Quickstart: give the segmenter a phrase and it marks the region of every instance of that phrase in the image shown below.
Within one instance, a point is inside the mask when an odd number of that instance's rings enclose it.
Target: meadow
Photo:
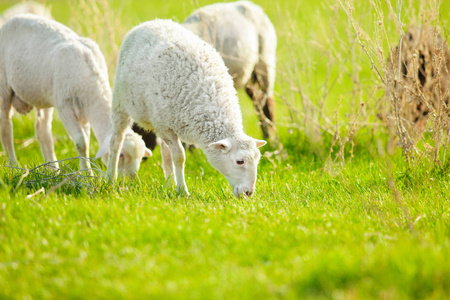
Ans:
[[[282,147],[274,144],[263,147],[256,192],[251,198],[235,198],[224,177],[210,166],[200,149],[187,151],[186,180],[191,196],[178,197],[174,187],[166,185],[160,163],[159,146],[152,157],[142,164],[137,179],[120,179],[114,186],[102,175],[106,168],[98,160],[94,178],[77,173],[78,163],[77,154],[58,117],[52,122],[57,159],[73,158],[58,176],[42,169],[43,158],[34,136],[34,115],[14,116],[15,148],[21,168],[9,168],[4,151],[0,157],[0,299],[359,299],[450,299],[450,161],[447,152],[448,136],[437,124],[437,117],[431,116],[425,132],[412,147],[399,132],[387,125],[378,115],[389,110],[387,57],[409,24],[428,24],[439,29],[444,38],[449,36],[450,1],[320,1],[254,1],[264,8],[276,27],[278,37],[276,97],[278,130]],[[196,8],[214,1],[47,0],[54,18],[98,42],[107,59],[112,83],[120,41],[128,30],[139,23],[156,18],[169,18],[181,22]],[[247,134],[262,139],[257,117],[246,94],[240,90],[239,96]],[[1,0],[0,12],[19,1]],[[99,146],[92,138],[91,157]]]

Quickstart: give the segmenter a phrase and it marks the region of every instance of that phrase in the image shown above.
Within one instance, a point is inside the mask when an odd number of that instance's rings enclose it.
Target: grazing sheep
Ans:
[[[1,110],[0,117],[1,141],[7,153],[10,164],[17,164],[13,143],[12,121],[13,107],[20,113],[27,113],[36,106],[36,120],[35,124],[36,136],[46,161],[56,161],[51,128],[53,109],[57,108],[61,121],[74,143],[79,154],[84,157],[89,157],[90,125],[101,147],[108,147],[112,132],[111,115],[111,89],[109,84],[107,68],[102,54],[97,44],[88,38],[82,38],[65,26],[53,20],[29,14],[15,17],[6,22],[0,30],[0,100]],[[130,130],[127,136],[127,147],[122,156],[120,167],[121,172],[135,174],[143,157],[152,153],[145,148],[143,140]],[[80,159],[80,167],[84,169],[90,167],[89,163]],[[107,152],[102,159],[107,161]],[[53,166],[57,168],[58,164],[54,162]]]
[[[156,20],[141,24],[130,31],[126,36],[121,46],[115,78],[113,98],[113,131],[108,168],[108,176],[114,180],[117,173],[118,153],[126,128],[131,122],[131,118],[144,129],[154,130],[161,140],[163,170],[166,178],[171,178],[174,167],[177,192],[188,194],[184,176],[185,153],[179,139],[192,144],[197,144],[204,152],[210,164],[223,174],[231,185],[236,196],[253,194],[255,187],[260,152],[257,148],[262,146],[267,142],[254,139],[243,133],[242,118],[232,79],[219,55],[214,48],[180,25],[168,20]]]
[[[50,10],[41,4],[38,3],[33,1],[26,1],[28,2],[23,2],[15,5],[5,10],[0,17],[0,27],[7,21],[13,17],[20,14],[24,14],[28,13],[37,15],[42,16],[47,18],[51,18],[51,14]]]
[[[277,38],[275,30],[270,20],[261,7],[249,1],[239,1],[226,3],[218,3],[202,7],[196,10],[184,21],[183,26],[214,46],[220,53],[233,78],[235,89],[244,88],[253,101],[255,109],[259,116],[264,137],[275,141],[276,137],[274,125],[275,117],[275,105],[273,97],[276,68],[276,56]],[[156,144],[156,137],[152,132],[147,133],[133,124],[133,130],[142,135],[147,147],[152,149]]]
[[[199,8],[195,11],[183,22],[183,26],[213,45],[220,53],[234,81],[235,89],[245,88],[253,102],[261,121],[262,129],[265,139],[273,136],[274,107],[273,92],[275,80],[277,36],[273,25],[261,7],[249,1],[238,1],[226,3],[217,3]],[[262,88],[262,94],[257,91]]]

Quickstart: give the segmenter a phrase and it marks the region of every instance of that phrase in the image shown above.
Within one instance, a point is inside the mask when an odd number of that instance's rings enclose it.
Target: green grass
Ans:
[[[257,195],[249,200],[234,198],[221,177],[214,171],[209,170],[202,155],[188,152],[188,183],[192,196],[188,198],[177,198],[173,189],[166,190],[159,167],[144,164],[138,181],[118,185],[117,189],[108,189],[90,196],[74,195],[73,189],[64,189],[47,197],[35,197],[32,202],[25,197],[31,190],[21,187],[15,194],[9,193],[10,186],[5,187],[0,232],[0,290],[3,297],[70,298],[278,298],[326,298],[342,296],[346,298],[380,298],[401,299],[446,298],[450,292],[450,264],[447,259],[450,248],[450,219],[448,174],[440,172],[431,176],[415,176],[398,166],[394,178],[402,195],[401,206],[393,197],[383,170],[384,163],[357,159],[336,177],[311,169],[311,165],[305,162],[294,165],[279,165],[275,171],[268,161],[262,161]],[[204,174],[195,165],[199,162]]]
[[[333,138],[328,132],[320,132],[323,143],[316,143],[306,131],[281,126],[281,136],[286,152],[284,158],[262,158],[258,172],[257,193],[250,199],[235,199],[225,179],[209,165],[200,150],[187,151],[186,181],[191,194],[189,198],[177,197],[174,186],[166,186],[160,165],[160,149],[155,149],[154,156],[142,165],[137,180],[121,180],[113,187],[102,177],[93,180],[89,186],[79,179],[48,192],[58,184],[31,173],[19,184],[21,171],[7,168],[5,155],[0,157],[0,299],[121,299],[448,299],[450,295],[450,161],[442,157],[441,167],[426,158],[407,164],[399,148],[386,156],[378,149],[387,147],[387,131],[378,127],[361,126],[352,139],[354,146],[352,159],[349,144],[345,147],[345,161],[325,164]],[[299,65],[305,72],[298,77],[310,97],[319,99],[324,90],[330,90],[327,113],[331,120],[342,95],[342,122],[353,120],[354,107],[347,101],[352,88],[350,62],[356,62],[360,68],[361,84],[367,91],[374,85],[370,65],[362,54],[347,61],[340,74],[337,58],[330,74],[338,83],[324,87],[320,83],[327,71],[327,63],[316,46],[295,49],[307,56],[298,58]],[[279,30],[279,64],[281,73],[286,71],[290,62],[286,26],[289,21],[297,21],[299,39],[292,42],[298,47],[303,40],[326,41],[330,1],[314,3],[309,1],[261,1]],[[113,7],[122,7],[122,21],[126,26],[157,17],[181,20],[196,6],[192,2],[174,1],[114,2]],[[21,165],[30,168],[44,163],[38,145],[34,138],[33,115],[13,117],[16,151]],[[76,152],[57,116],[53,124],[58,159],[76,157]],[[241,91],[240,96],[246,131],[258,138],[260,133],[250,102]],[[47,1],[52,5],[55,18],[68,24],[67,2]],[[289,123],[288,110],[278,97],[280,123]],[[285,79],[280,74],[277,85],[278,96],[284,96]],[[442,20],[450,15],[449,3],[441,6]],[[285,21],[278,11],[287,8],[291,14]],[[338,27],[339,38],[345,37],[346,24]],[[1,1],[0,10],[16,1]],[[339,52],[345,43],[339,40],[334,51]],[[43,185],[45,192],[28,198]],[[92,139],[91,156],[99,146]],[[304,26],[322,21],[322,27]],[[33,182],[40,179],[42,185],[36,186]],[[376,102],[366,98],[370,107]],[[339,149],[335,145],[332,160]],[[349,130],[342,124],[342,133]],[[77,170],[77,161],[70,165]],[[212,2],[200,1],[200,5]]]

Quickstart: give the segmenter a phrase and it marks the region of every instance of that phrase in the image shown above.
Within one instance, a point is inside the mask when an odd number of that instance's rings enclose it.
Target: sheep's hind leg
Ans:
[[[73,110],[69,107],[65,107],[59,109],[60,118],[66,130],[73,141],[79,156],[86,158],[89,158],[89,141],[84,129],[80,123]],[[91,169],[89,161],[84,159],[80,159],[79,166],[80,164],[80,170],[87,170],[90,175],[93,174]]]
[[[246,91],[249,96],[252,100],[255,109],[257,113],[260,120],[262,132],[265,139],[269,138],[273,140],[274,132],[274,124],[273,122],[275,118],[274,111],[274,102],[273,98],[267,96],[267,94],[262,90],[257,82],[253,83],[246,84]]]
[[[170,150],[168,146],[164,140],[161,140],[160,146],[161,146],[162,167],[166,181],[172,181],[176,186],[176,179],[174,176],[173,168],[174,169],[172,157]]]
[[[170,150],[171,155],[175,170],[175,174],[177,186],[177,192],[181,194],[185,194],[189,197],[189,193],[185,181],[184,173],[185,159],[185,152],[183,147],[180,141],[176,135],[171,131],[166,131],[161,137],[167,145]]]
[[[273,141],[279,140],[279,138],[275,124],[275,104],[273,96],[273,90],[275,78],[275,68],[269,66],[270,59],[260,60],[255,67],[255,69],[249,81],[246,85],[246,92],[252,100],[256,111],[259,117],[264,138]],[[276,65],[273,60],[270,65]]]
[[[38,141],[40,145],[41,151],[43,155],[46,162],[52,162],[49,166],[58,169],[59,165],[56,161],[57,159],[55,154],[52,130],[52,122],[53,108],[40,109],[36,108],[35,133]]]
[[[17,165],[17,161],[14,148],[13,133],[12,114],[13,116],[12,101],[12,93],[10,90],[9,92],[4,90],[0,87],[0,105],[1,103],[0,112],[0,131],[1,141],[4,149],[7,154],[8,158],[8,163],[11,165]]]

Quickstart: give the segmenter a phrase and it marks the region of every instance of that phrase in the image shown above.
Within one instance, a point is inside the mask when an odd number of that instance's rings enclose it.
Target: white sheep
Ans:
[[[276,56],[277,38],[275,29],[270,20],[261,7],[249,1],[236,1],[238,2],[218,3],[202,7],[196,10],[183,22],[183,26],[213,45],[220,53],[233,78],[235,89],[245,88],[253,102],[261,121],[262,130],[265,138],[274,138],[273,122],[275,117],[273,96],[276,70]],[[262,89],[262,95],[258,90]]]
[[[178,193],[188,193],[184,177],[185,153],[179,139],[192,144],[197,144],[204,152],[210,164],[223,174],[231,185],[235,196],[251,195],[255,188],[258,163],[261,155],[257,148],[262,146],[267,142],[249,137],[243,132],[242,119],[236,91],[233,86],[233,82],[220,56],[214,48],[180,25],[169,20],[154,20],[135,27],[126,36],[121,47],[116,71],[113,98],[113,130],[108,167],[108,176],[113,179],[117,177],[118,152],[126,130],[132,119],[140,126],[148,130],[154,130],[161,140],[163,170],[166,178],[171,178],[174,169]]]
[[[39,3],[32,1],[25,1],[27,2],[22,2],[15,5],[5,10],[0,16],[0,27],[7,21],[11,18],[15,16],[20,14],[24,14],[28,13],[42,16],[47,18],[51,18],[51,13],[49,9],[43,5]]]
[[[105,60],[97,44],[90,39],[81,37],[65,26],[53,20],[29,14],[24,14],[13,18],[6,22],[0,30],[0,102],[1,108],[0,119],[1,141],[7,153],[10,164],[18,164],[14,150],[12,122],[13,106],[19,113],[28,113],[34,106],[36,110],[35,131],[44,157],[47,162],[56,161],[51,128],[53,109],[57,108],[61,120],[66,130],[73,141],[80,156],[89,157],[90,125],[101,147],[108,148],[112,132],[111,109],[112,95]],[[142,157],[151,155],[141,138],[130,131],[127,135],[127,140],[119,167],[121,172],[132,174],[136,173]],[[80,169],[90,168],[89,162],[80,159]],[[103,154],[102,160],[107,161],[107,153]],[[58,167],[58,163],[53,163],[53,167]]]

